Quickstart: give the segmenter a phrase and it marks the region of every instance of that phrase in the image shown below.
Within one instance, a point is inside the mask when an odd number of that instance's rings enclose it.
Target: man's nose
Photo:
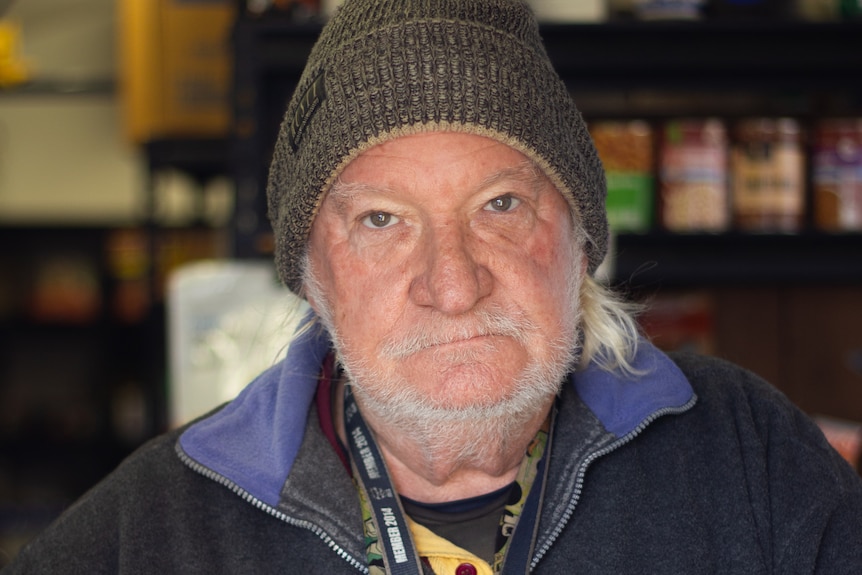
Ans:
[[[465,230],[454,224],[439,226],[427,232],[423,241],[423,246],[417,255],[420,259],[418,273],[411,286],[411,296],[416,304],[435,308],[436,310],[449,315],[456,315],[470,311],[479,301],[490,293],[492,286],[492,274],[477,258],[482,247],[480,243],[469,235],[469,230]]]

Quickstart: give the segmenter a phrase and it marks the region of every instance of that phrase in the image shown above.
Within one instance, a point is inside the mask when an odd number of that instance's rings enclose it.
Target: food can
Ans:
[[[665,230],[676,232],[721,232],[728,229],[730,220],[728,198],[727,150],[728,146],[726,124],[717,119],[679,119],[666,122],[662,129],[660,160],[660,223]]]
[[[818,123],[815,129],[812,163],[812,177],[814,200],[814,223],[817,228],[826,231],[862,231],[862,118],[825,120]]]
[[[609,225],[612,231],[619,233],[641,233],[649,231],[653,226],[654,200],[654,136],[652,128],[646,121],[601,121],[590,124],[589,130],[605,170],[608,190],[606,204]]]
[[[805,209],[805,164],[800,125],[794,118],[758,118],[740,121],[736,126],[731,158],[732,176],[732,200],[734,225],[738,230],[758,232],[798,232],[802,225]]]

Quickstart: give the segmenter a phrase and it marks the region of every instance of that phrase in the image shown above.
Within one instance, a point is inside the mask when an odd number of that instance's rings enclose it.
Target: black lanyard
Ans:
[[[344,385],[344,420],[349,450],[357,481],[367,498],[377,533],[379,545],[388,575],[421,575],[423,571],[419,557],[414,545],[406,517],[377,445],[358,408],[349,385]],[[503,570],[504,575],[528,574],[546,477],[546,464],[550,450],[553,425],[552,421],[544,456],[539,460],[537,474],[521,513],[506,555]]]
[[[344,385],[344,420],[351,459],[357,479],[369,502],[385,564],[387,574],[396,575],[421,575],[423,570],[411,536],[406,517],[374,438],[361,415],[349,385]]]

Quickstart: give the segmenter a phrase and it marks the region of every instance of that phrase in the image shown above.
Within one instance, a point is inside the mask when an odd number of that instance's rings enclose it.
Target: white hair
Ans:
[[[593,362],[605,371],[620,373],[627,376],[633,376],[639,373],[633,364],[641,337],[641,333],[635,315],[640,309],[640,305],[626,300],[621,296],[591,277],[585,277],[581,285],[580,301],[581,305],[581,320],[582,346],[580,366],[585,366]]]

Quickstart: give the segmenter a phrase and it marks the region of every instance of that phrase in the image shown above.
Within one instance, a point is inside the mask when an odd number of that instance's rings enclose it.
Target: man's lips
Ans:
[[[487,349],[490,351],[494,345],[494,341],[507,336],[501,334],[479,334],[474,336],[454,338],[432,342],[417,349],[412,353],[402,356],[405,358],[418,353],[427,351],[443,353],[450,350],[453,351],[464,350],[474,348]]]
[[[535,329],[533,324],[519,314],[510,314],[481,312],[473,318],[449,319],[441,321],[418,322],[404,325],[404,329],[396,329],[385,338],[379,349],[380,356],[389,359],[403,359],[426,349],[442,349],[449,346],[466,348],[481,343],[487,345],[492,339],[509,338],[526,344],[526,335]]]

